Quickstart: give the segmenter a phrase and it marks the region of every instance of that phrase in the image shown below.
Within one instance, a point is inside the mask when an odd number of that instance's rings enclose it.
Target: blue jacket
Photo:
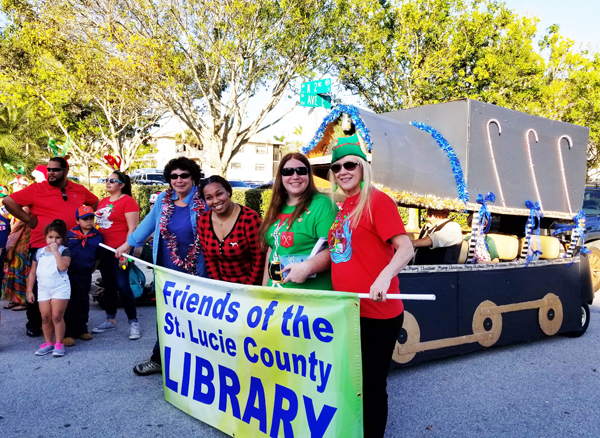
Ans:
[[[133,247],[138,247],[142,246],[148,237],[154,233],[153,256],[153,261],[156,265],[157,260],[160,235],[159,222],[162,216],[162,201],[166,193],[162,191],[158,196],[153,207],[149,213],[139,225],[133,233],[128,236],[127,243]],[[189,205],[190,211],[191,225],[195,234],[197,231],[197,213],[192,209],[193,198],[194,194],[197,190],[197,186],[193,186],[191,191],[182,201]],[[199,276],[203,277],[207,277],[203,254],[201,250],[198,255],[196,269]],[[175,192],[172,199],[177,200],[178,198]]]
[[[71,252],[71,262],[69,266],[69,275],[91,275],[94,269],[97,258],[97,252],[99,245],[103,240],[102,235],[94,228],[86,235],[85,246],[83,244],[84,240],[74,232],[76,231],[81,232],[80,226],[76,226],[69,231],[67,237],[67,245]]]

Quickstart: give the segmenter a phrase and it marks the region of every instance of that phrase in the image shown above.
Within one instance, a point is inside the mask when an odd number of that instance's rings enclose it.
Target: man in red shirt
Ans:
[[[4,199],[3,204],[8,212],[31,228],[30,257],[34,256],[37,250],[46,246],[44,233],[46,226],[56,219],[62,219],[66,224],[68,230],[76,226],[75,212],[81,205],[88,205],[95,209],[99,199],[86,188],[67,179],[68,171],[68,163],[63,157],[56,157],[49,160],[47,168],[48,174],[48,180],[40,183],[34,184]],[[28,305],[27,314],[28,321],[26,327],[28,336],[41,336],[41,319],[37,299],[37,283],[34,287],[35,302]],[[29,207],[29,214],[24,211],[22,207]]]

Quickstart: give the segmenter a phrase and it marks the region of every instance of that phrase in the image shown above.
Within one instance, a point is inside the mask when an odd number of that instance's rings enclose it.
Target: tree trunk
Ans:
[[[411,232],[417,232],[417,234],[420,230],[419,223],[419,210],[415,208],[410,208],[408,209],[409,213],[409,220],[406,229],[406,231]]]

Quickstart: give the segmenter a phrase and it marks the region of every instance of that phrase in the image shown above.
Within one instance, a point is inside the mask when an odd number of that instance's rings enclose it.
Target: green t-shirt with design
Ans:
[[[300,255],[309,255],[320,237],[327,238],[331,226],[338,212],[338,208],[327,196],[316,192],[307,210],[301,214],[290,228],[287,221],[294,212],[295,206],[285,205],[279,217],[269,228],[265,237],[267,243],[271,249],[269,265],[272,261],[275,253],[279,256]],[[333,290],[330,269],[320,273],[314,278],[309,278],[302,284],[291,283],[281,284],[282,287],[293,288],[327,290]],[[278,245],[275,245],[274,232],[279,227],[278,233]],[[267,285],[272,286],[271,278]],[[283,226],[280,226],[283,221]]]

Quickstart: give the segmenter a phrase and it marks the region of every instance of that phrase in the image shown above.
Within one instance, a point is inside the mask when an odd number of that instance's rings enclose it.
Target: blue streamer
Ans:
[[[325,118],[316,132],[312,140],[308,144],[308,145],[302,148],[302,153],[306,154],[313,150],[321,140],[328,125],[335,121],[344,113],[349,114],[357,130],[365,142],[368,151],[372,152],[372,142],[369,130],[360,117],[359,109],[351,105],[344,105],[340,104],[333,108],[329,114]]]
[[[539,232],[541,219],[544,216],[538,201],[534,202],[527,200],[525,204],[530,210],[530,214],[526,226],[526,238],[528,245],[528,251],[525,266],[527,267],[530,262],[534,260],[538,260],[540,255],[542,254],[541,250],[541,241]],[[532,236],[535,236],[536,248],[535,252],[532,248],[531,241]]]
[[[585,247],[585,228],[586,216],[584,210],[579,210],[573,218],[575,222],[573,229],[577,230],[578,237],[582,240],[581,248],[581,252],[587,254],[591,252]],[[570,249],[574,249],[577,243],[578,238],[572,240],[570,245]]]
[[[493,192],[489,192],[485,197],[481,194],[478,195],[476,201],[481,205],[478,216],[478,223],[477,236],[473,236],[477,242],[484,236],[488,233],[491,225],[491,215],[488,207],[486,202],[495,202],[495,195]],[[473,263],[478,262],[474,256],[471,261]],[[489,251],[488,245],[484,242],[487,250]]]
[[[411,124],[417,128],[430,134],[438,144],[446,153],[451,164],[456,183],[459,196],[462,202],[466,204],[469,200],[469,196],[462,170],[459,160],[450,144],[448,142],[439,132],[430,126],[419,122],[411,122]]]

